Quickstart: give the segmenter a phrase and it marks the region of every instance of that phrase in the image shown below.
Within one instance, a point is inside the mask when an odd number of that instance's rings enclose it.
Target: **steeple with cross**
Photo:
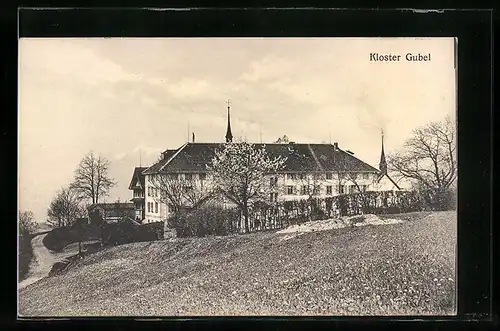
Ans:
[[[381,154],[379,168],[382,174],[387,174],[387,164],[385,156],[384,145],[384,133],[382,128],[381,131],[381,139],[382,143],[381,148]]]
[[[227,130],[225,138],[226,138],[226,142],[232,142],[233,136],[231,131],[230,118],[230,102],[231,101],[227,100],[227,112],[228,116],[227,121]]]

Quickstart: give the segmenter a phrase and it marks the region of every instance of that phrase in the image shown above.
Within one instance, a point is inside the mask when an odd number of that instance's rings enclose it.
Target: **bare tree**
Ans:
[[[312,200],[316,196],[320,195],[325,186],[325,174],[321,172],[315,172],[312,174],[298,174],[300,189],[301,190],[300,195],[307,195],[307,200]]]
[[[84,211],[80,203],[79,198],[75,190],[70,187],[63,187],[57,194],[53,199],[51,203],[47,212],[48,216],[47,222],[50,226],[55,227],[60,227],[69,226],[73,224],[77,218],[84,216]]]
[[[308,214],[310,220],[312,216],[312,212],[315,212],[313,202],[314,204],[314,198],[320,195],[323,190],[325,186],[325,179],[326,175],[318,169],[315,170],[317,171],[312,174],[303,174],[301,173],[297,174],[300,192],[298,194],[307,196],[307,205],[310,210]]]
[[[395,172],[397,176],[416,181],[419,185],[428,189],[439,191],[443,191],[449,188],[453,185],[457,177],[456,142],[456,131],[455,124],[449,116],[442,121],[431,123],[418,129],[414,130],[412,135],[406,142],[403,149],[389,156],[388,161],[389,168]]]
[[[110,162],[105,158],[101,156],[97,156],[91,151],[81,160],[79,166],[75,171],[74,180],[70,186],[78,192],[81,198],[92,200],[92,204],[98,203],[100,198],[107,196],[109,194],[109,190],[116,185],[116,182],[110,177],[108,173]]]
[[[368,179],[365,177],[366,173],[352,170],[353,166],[346,157],[339,157],[336,161],[336,169],[337,189],[340,195],[353,194],[357,194],[361,202],[362,208],[366,208],[368,205],[368,190],[370,186],[374,184],[377,178],[373,173],[367,173]]]
[[[181,178],[181,174],[173,173],[161,172],[150,176],[149,181],[150,186],[153,191],[151,194],[156,201],[169,205],[175,212],[182,208],[186,208],[193,209],[208,200],[213,196],[213,192],[211,186],[207,185],[206,178],[197,180],[193,179],[189,174],[185,174]]]
[[[23,211],[25,212],[20,212],[19,217],[19,235],[23,236],[24,235],[29,235],[35,232],[38,227],[38,225],[35,220],[34,217],[33,213],[30,211]]]
[[[213,182],[215,191],[236,205],[244,215],[245,231],[249,233],[249,209],[255,201],[259,201],[266,200],[270,187],[267,182],[268,175],[275,174],[283,165],[286,159],[281,156],[273,159],[270,158],[263,147],[259,149],[252,144],[240,140],[239,142],[226,144],[222,150],[217,150],[214,158],[208,168],[211,179]]]

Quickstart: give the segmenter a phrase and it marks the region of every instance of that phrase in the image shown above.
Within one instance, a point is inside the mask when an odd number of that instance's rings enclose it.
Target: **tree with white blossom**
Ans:
[[[243,214],[244,220],[245,232],[249,232],[249,210],[254,203],[258,201],[263,201],[267,199],[269,195],[270,189],[269,183],[266,179],[268,175],[277,173],[286,161],[286,158],[280,156],[272,159],[266,152],[265,147],[258,148],[253,144],[243,141],[227,143],[221,150],[217,150],[214,158],[211,163],[207,167],[216,192],[237,206]]]

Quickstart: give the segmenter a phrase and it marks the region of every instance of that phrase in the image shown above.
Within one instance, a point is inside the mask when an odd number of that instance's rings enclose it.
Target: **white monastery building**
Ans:
[[[269,175],[269,184],[271,188],[269,195],[269,202],[297,199],[307,199],[310,193],[315,196],[324,197],[357,192],[358,190],[369,191],[391,191],[400,190],[399,186],[388,176],[382,136],[382,148],[379,169],[373,167],[355,157],[352,153],[341,149],[337,143],[329,144],[283,143],[263,143],[253,144],[257,148],[264,148],[271,159],[279,156],[286,157],[286,162],[278,174]],[[136,167],[129,188],[134,191],[132,200],[135,204],[136,220],[146,223],[162,221],[166,220],[172,211],[166,203],[162,203],[159,198],[161,193],[152,183],[152,176],[170,176],[185,183],[192,183],[196,187],[210,185],[207,175],[207,166],[215,155],[216,151],[224,147],[224,143],[195,143],[193,134],[193,141],[187,143],[176,149],[168,149],[163,152],[159,161],[148,168]],[[230,117],[230,109],[228,105],[228,119],[226,137],[226,143],[232,142],[233,137],[231,132]],[[311,186],[315,192],[310,192]]]

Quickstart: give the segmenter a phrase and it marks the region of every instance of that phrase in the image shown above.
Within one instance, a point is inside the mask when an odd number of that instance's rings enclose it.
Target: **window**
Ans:
[[[332,178],[332,173],[326,173],[326,178],[327,180],[331,180]]]
[[[366,187],[368,186],[364,185],[360,185],[360,188],[361,192],[365,192],[366,191]]]
[[[297,179],[297,174],[293,173],[290,173],[289,175],[288,173],[289,179],[293,179],[293,180]]]
[[[270,201],[272,202],[276,202],[277,200],[277,193],[270,193]]]
[[[313,191],[313,195],[319,195],[320,193],[320,186],[314,186]]]
[[[151,187],[148,187],[147,192],[148,196],[151,196]]]
[[[155,213],[158,213],[158,202],[155,202]]]
[[[349,188],[349,193],[351,194],[355,193],[356,189],[355,185],[350,185]]]
[[[150,211],[150,202],[148,202],[147,205],[147,210],[149,214]]]
[[[333,186],[330,185],[326,186],[327,195],[332,195],[332,187]]]
[[[300,174],[299,177],[301,179],[305,179],[305,174]]]
[[[341,194],[345,194],[345,186],[343,185],[339,185],[339,193]]]
[[[202,173],[200,174],[199,175],[200,180],[202,180],[202,181],[206,179],[206,174]]]
[[[193,175],[191,174],[185,174],[185,180],[192,181],[193,179]]]
[[[277,186],[278,178],[276,177],[270,177],[270,186],[273,187]]]
[[[294,193],[294,187],[292,186],[287,186],[287,194],[289,195],[293,195]]]
[[[301,195],[306,195],[307,193],[307,186],[303,185],[301,187]]]

